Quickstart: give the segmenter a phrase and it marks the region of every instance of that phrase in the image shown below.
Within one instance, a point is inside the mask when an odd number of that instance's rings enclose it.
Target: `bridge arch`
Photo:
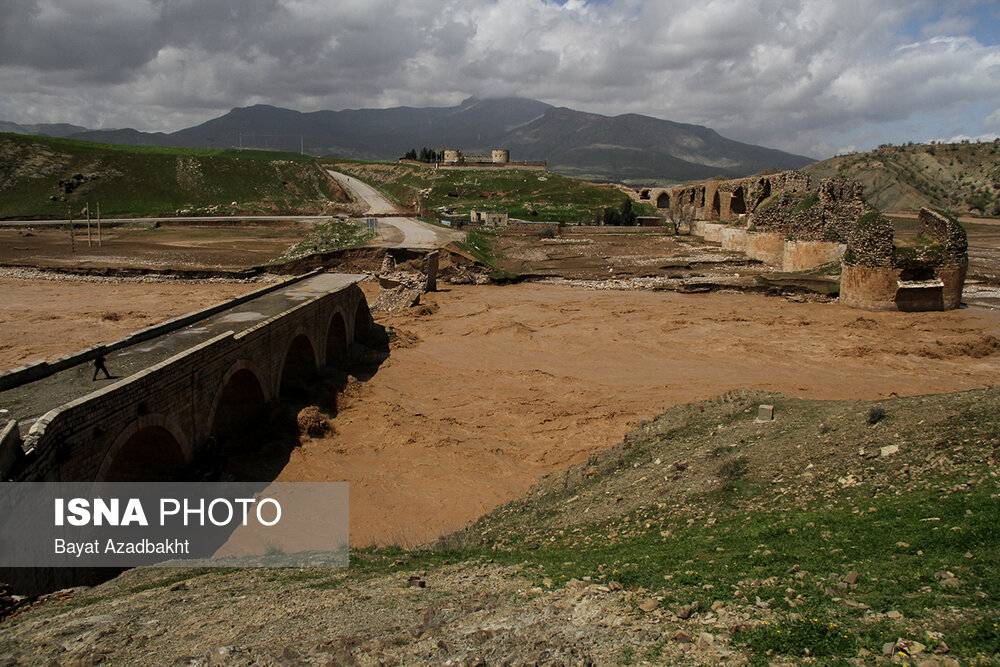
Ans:
[[[114,440],[103,460],[95,481],[120,482],[172,481],[191,462],[193,453],[190,441],[173,420],[161,414],[147,414],[139,417],[126,427]]]
[[[326,344],[326,365],[333,366],[345,361],[348,343],[348,331],[343,313],[338,308],[332,315],[327,329]]]
[[[358,301],[355,308],[353,326],[353,340],[359,342],[369,338],[373,324],[373,319],[366,301],[362,299]]]
[[[670,208],[671,203],[669,194],[665,191],[659,194],[656,199],[656,208]]]
[[[316,379],[318,366],[317,355],[313,344],[308,335],[300,330],[292,339],[286,350],[280,372],[278,391],[278,397],[302,393],[304,383]]]
[[[719,220],[721,215],[721,207],[720,196],[718,191],[716,191],[713,198],[710,211],[707,217],[711,220]]]
[[[736,189],[732,194],[730,202],[730,212],[734,215],[745,214],[747,211],[744,190],[742,186]]]
[[[253,424],[258,421],[269,399],[265,389],[266,384],[261,380],[262,374],[250,363],[245,360],[239,360],[233,364],[223,377],[216,391],[207,423],[207,434],[218,442],[228,439],[245,431]]]

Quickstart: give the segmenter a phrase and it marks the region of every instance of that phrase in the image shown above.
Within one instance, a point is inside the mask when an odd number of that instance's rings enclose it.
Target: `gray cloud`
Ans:
[[[199,122],[235,107],[260,102],[306,110],[370,106],[454,104],[466,96],[520,95],[598,113],[640,113],[713,127],[734,138],[812,154],[833,151],[846,134],[861,142],[898,130],[919,111],[924,139],[949,131],[927,125],[975,104],[986,108],[981,126],[956,129],[972,136],[996,128],[1000,105],[1000,47],[980,44],[974,37],[976,0],[958,0],[943,13],[932,0],[910,2],[847,0],[685,0],[669,3],[646,0],[619,0],[598,4],[536,0],[347,0],[332,3],[314,0],[7,0],[0,8],[0,118],[24,122],[61,121],[168,131]]]

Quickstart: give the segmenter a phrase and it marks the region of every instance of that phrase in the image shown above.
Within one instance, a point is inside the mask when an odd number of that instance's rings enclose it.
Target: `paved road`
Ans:
[[[32,382],[0,392],[0,425],[17,418],[22,434],[26,434],[30,426],[36,419],[52,409],[123,379],[227,331],[240,332],[288,309],[363,279],[362,275],[323,273],[279,289],[168,333],[112,352],[107,355],[107,367],[113,378],[104,380],[103,373],[97,381],[92,381],[93,365],[88,361]]]
[[[441,228],[410,217],[387,217],[379,219],[382,239],[377,244],[392,247],[419,248],[435,248],[452,241],[462,240],[466,236],[463,232]],[[399,208],[373,187],[351,176],[328,169],[329,174],[343,186],[351,191],[357,199],[369,206],[368,214],[382,214],[402,212]]]

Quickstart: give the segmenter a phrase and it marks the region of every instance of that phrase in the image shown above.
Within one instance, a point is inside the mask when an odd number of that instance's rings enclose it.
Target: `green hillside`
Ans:
[[[103,217],[147,216],[185,214],[243,214],[328,213],[334,211],[337,203],[346,201],[343,191],[306,155],[273,152],[125,146],[0,133],[0,219],[23,218],[65,218],[69,209],[76,217],[88,201],[93,208],[98,202]]]
[[[802,170],[817,178],[841,176],[855,179],[862,183],[867,202],[883,211],[912,211],[924,206],[943,208],[956,212],[1000,216],[1000,140],[991,143],[927,144],[900,146],[885,146],[871,152],[839,156],[807,166]]]
[[[550,172],[508,169],[440,169],[406,164],[341,160],[323,160],[327,166],[356,177],[384,191],[403,206],[413,206],[418,200],[425,215],[432,217],[436,215],[468,219],[471,209],[507,212],[512,217],[528,220],[557,221],[573,224],[592,224],[606,207],[618,208],[627,196],[615,187],[590,183]],[[649,204],[637,204],[633,208],[638,215],[655,215],[655,210]]]

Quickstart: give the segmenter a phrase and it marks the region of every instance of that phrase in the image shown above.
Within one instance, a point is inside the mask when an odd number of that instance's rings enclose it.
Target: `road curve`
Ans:
[[[441,228],[410,217],[386,217],[377,219],[381,234],[373,243],[380,246],[407,248],[436,248],[453,241],[460,241],[466,236],[463,232]],[[403,211],[376,189],[353,177],[333,170],[327,170],[329,174],[343,186],[351,191],[355,197],[369,207],[367,213],[374,215],[379,214],[399,213]]]

